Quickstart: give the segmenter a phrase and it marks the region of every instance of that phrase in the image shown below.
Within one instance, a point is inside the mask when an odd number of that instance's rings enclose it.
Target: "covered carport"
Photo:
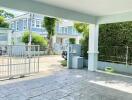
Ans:
[[[24,11],[35,12],[33,13],[38,13],[50,16],[63,18],[71,20],[74,20],[88,23],[90,24],[89,29],[90,32],[89,37],[89,49],[88,53],[89,57],[88,62],[88,70],[91,71],[96,71],[98,58],[98,42],[99,28],[99,24],[109,23],[122,22],[127,21],[131,21],[132,19],[132,5],[131,7],[132,1],[130,0],[88,0],[0,0],[0,6],[10,8],[16,9]]]

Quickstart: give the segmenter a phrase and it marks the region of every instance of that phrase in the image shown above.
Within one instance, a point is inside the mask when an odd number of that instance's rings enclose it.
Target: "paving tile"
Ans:
[[[85,70],[67,70],[66,68],[66,70],[59,72],[56,73],[52,75],[44,77],[31,80],[24,81],[20,82],[17,82],[0,86],[0,100],[132,100],[132,82],[131,78],[126,78],[119,76],[110,75],[102,73],[94,72],[88,72]]]

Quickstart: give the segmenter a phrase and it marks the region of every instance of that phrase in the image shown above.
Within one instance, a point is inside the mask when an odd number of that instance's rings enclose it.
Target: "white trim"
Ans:
[[[11,19],[7,20],[7,22],[10,22],[15,21],[20,19],[29,18],[29,13],[25,14],[24,14]]]
[[[89,51],[86,53],[90,53],[88,54],[92,53],[93,55],[93,53],[98,54],[100,52],[98,51]]]

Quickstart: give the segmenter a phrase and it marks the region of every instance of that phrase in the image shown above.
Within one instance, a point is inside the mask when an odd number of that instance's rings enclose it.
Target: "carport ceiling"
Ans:
[[[34,12],[48,15],[52,16],[65,18],[68,19],[83,21],[93,23],[104,23],[115,22],[124,21],[128,21],[132,20],[132,0],[0,0],[0,6],[5,7],[12,8],[25,11]]]
[[[132,0],[34,0],[32,1],[36,1],[40,2],[45,3],[59,7],[60,7],[71,10],[77,11],[83,13],[92,15],[96,16],[100,16],[111,15],[121,13],[132,11]]]

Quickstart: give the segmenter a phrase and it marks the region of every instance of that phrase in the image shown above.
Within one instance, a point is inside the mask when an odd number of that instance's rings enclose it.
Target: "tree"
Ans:
[[[82,53],[85,58],[88,58],[88,53],[87,55],[88,48],[88,44],[89,30],[89,25],[87,23],[83,23],[77,22],[73,24],[75,25],[74,26],[75,28],[78,32],[83,34],[83,37],[80,41],[80,43],[82,47]]]
[[[4,17],[0,16],[0,27],[5,28],[9,28],[9,24],[6,22],[5,21]]]
[[[43,37],[40,35],[36,33],[32,33],[32,40],[31,44],[36,45],[38,45],[46,47],[47,45],[47,40]],[[28,32],[24,32],[24,35],[22,37],[22,41],[23,43],[28,44],[29,42],[29,37],[30,33]]]
[[[0,9],[0,27],[5,28],[9,28],[9,23],[5,22],[5,19],[8,18],[9,19],[10,18],[14,18],[14,15],[4,10]]]
[[[10,19],[10,18],[14,18],[14,15],[13,14],[1,9],[0,10],[0,16],[2,16],[2,17]]]
[[[76,42],[75,38],[70,38],[69,41],[70,44],[75,44]]]
[[[44,26],[48,33],[48,41],[49,39],[48,43],[49,41],[48,45],[49,43],[48,47],[49,51],[48,49],[48,54],[52,54],[53,53],[52,42],[53,39],[52,39],[55,34],[55,31],[57,19],[56,18],[44,17],[43,24],[43,28]]]
[[[74,23],[74,26],[76,30],[80,33],[84,33],[83,34],[84,37],[88,35],[89,31],[89,25],[86,23],[85,23],[78,22]]]

